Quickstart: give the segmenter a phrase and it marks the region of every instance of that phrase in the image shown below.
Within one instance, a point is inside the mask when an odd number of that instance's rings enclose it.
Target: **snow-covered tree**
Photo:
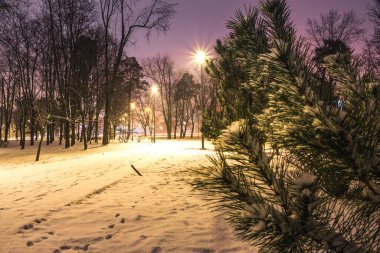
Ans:
[[[217,153],[210,159],[214,165],[203,172],[204,177],[196,184],[215,193],[218,205],[228,209],[230,220],[237,230],[240,237],[260,247],[261,252],[380,252],[380,98],[375,83],[369,81],[357,62],[342,60],[342,55],[338,53],[327,57],[324,62],[328,74],[340,85],[345,97],[344,107],[339,108],[333,98],[333,91],[321,93],[322,80],[309,59],[310,54],[302,38],[298,38],[285,0],[267,0],[261,2],[261,12],[265,23],[268,28],[266,32],[270,50],[261,54],[259,58],[263,68],[258,78],[248,80],[247,84],[253,94],[259,89],[258,80],[268,88],[264,94],[267,99],[263,109],[247,118],[236,121],[222,134],[217,143]]]

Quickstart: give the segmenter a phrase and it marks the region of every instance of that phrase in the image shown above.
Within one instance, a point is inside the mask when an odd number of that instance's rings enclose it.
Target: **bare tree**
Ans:
[[[313,42],[318,47],[324,46],[324,41],[328,40],[333,41],[340,41],[348,45],[353,41],[359,38],[365,31],[362,26],[365,20],[360,19],[353,10],[341,14],[336,10],[330,10],[327,14],[323,14],[320,16],[320,20],[313,19],[308,19],[307,23],[308,27],[307,31]]]
[[[144,59],[142,62],[145,77],[151,79],[154,83],[158,85],[159,90],[159,94],[162,112],[164,119],[166,127],[167,133],[167,138],[171,139],[172,136],[173,120],[175,116],[175,98],[177,87],[179,81],[182,76],[182,73],[179,73],[174,70],[174,63],[169,56],[163,56],[157,55],[157,56]]]
[[[94,133],[97,142],[101,112],[105,111],[103,144],[108,144],[108,131],[117,100],[113,99],[116,89],[124,94],[127,111],[132,98],[137,100],[133,93],[141,78],[141,68],[133,58],[124,58],[127,46],[136,42],[132,36],[138,30],[144,30],[147,38],[154,32],[160,33],[168,30],[170,20],[173,16],[175,5],[168,0],[152,0],[146,1],[128,0],[39,0],[41,8],[30,11],[30,5],[36,1],[22,0],[18,1],[0,0],[0,19],[5,22],[0,23],[0,141],[6,140],[15,125],[16,138],[20,137],[20,145],[23,149],[29,133],[31,146],[40,137],[39,150],[36,159],[38,161],[42,142],[45,137],[47,146],[53,142],[57,133],[59,134],[59,143],[64,142],[66,149],[80,140],[83,144],[85,150]],[[127,86],[120,90],[119,83]],[[100,24],[97,19],[99,13],[101,17]]]
[[[147,136],[147,131],[148,127],[150,130],[151,116],[151,102],[150,98],[149,93],[145,93],[145,95],[141,96],[138,97],[136,101],[137,106],[136,107],[135,113],[137,122],[139,122],[144,132],[144,136]]]
[[[370,80],[380,80],[380,4],[377,8],[376,6],[370,8],[369,13],[370,19],[373,24],[374,28],[370,38],[366,39],[366,45],[363,51],[363,62],[367,73]]]
[[[153,0],[151,3],[139,10],[137,4],[138,0],[125,1],[127,0],[100,0],[101,9],[101,13],[105,34],[105,39],[108,40],[112,18],[116,12],[120,18],[115,26],[119,26],[115,35],[117,39],[115,56],[112,63],[109,60],[109,52],[108,43],[106,43],[106,64],[105,69],[106,83],[105,106],[105,110],[103,134],[103,145],[109,144],[109,134],[110,116],[112,112],[112,97],[113,97],[117,80],[117,76],[122,58],[127,44],[132,42],[132,37],[136,30],[144,29],[146,32],[147,39],[153,31],[160,32],[166,32],[169,27],[169,22],[175,13],[174,8],[176,4],[170,3],[164,0]]]
[[[188,73],[184,73],[178,83],[176,87],[175,98],[175,110],[174,133],[174,138],[176,138],[177,129],[178,125],[180,129],[180,138],[185,138],[187,129],[191,122],[193,131],[194,127],[194,116],[196,108],[196,94],[198,91],[199,86],[195,84],[194,80],[192,75]]]

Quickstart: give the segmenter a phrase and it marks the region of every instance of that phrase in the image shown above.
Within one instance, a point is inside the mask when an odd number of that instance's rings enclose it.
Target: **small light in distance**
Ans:
[[[154,84],[154,86],[153,84],[151,90],[152,88],[152,92],[153,94],[157,94],[158,93],[158,89],[157,85]]]

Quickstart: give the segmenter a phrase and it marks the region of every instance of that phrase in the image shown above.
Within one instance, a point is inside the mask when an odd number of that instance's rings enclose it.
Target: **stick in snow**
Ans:
[[[136,173],[140,176],[142,176],[142,174],[134,167],[135,166],[131,164],[131,166]]]

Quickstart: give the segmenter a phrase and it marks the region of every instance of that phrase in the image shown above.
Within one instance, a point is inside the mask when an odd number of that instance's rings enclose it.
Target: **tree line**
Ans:
[[[138,1],[112,0],[41,0],[37,2],[22,1],[16,2],[3,0],[0,4],[0,15],[2,22],[0,30],[0,144],[5,146],[11,133],[19,141],[21,149],[25,148],[27,138],[30,145],[34,145],[40,136],[40,145],[45,137],[47,146],[56,140],[67,148],[79,141],[83,143],[84,149],[93,141],[97,143],[101,134],[102,145],[108,144],[110,138],[115,138],[118,126],[128,119],[127,126],[131,130],[131,117],[134,112],[135,119],[143,128],[145,135],[152,130],[152,108],[153,98],[149,88],[154,84],[159,87],[159,93],[155,99],[157,108],[164,120],[168,138],[184,138],[189,131],[192,138],[200,118],[200,83],[187,71],[176,69],[174,62],[169,56],[158,55],[144,59],[139,63],[135,57],[128,56],[128,47],[135,42],[133,36],[136,30],[143,30],[147,39],[153,32],[160,33],[169,30],[169,23],[175,12],[175,4],[162,0],[154,0],[145,6],[140,6]],[[213,96],[213,85],[209,80],[205,80],[208,103],[215,103]],[[136,106],[131,113],[131,103]]]
[[[192,75],[183,71],[177,73],[174,69],[174,62],[167,56],[158,56],[145,59],[143,66],[133,57],[127,57],[128,46],[134,42],[134,35],[137,30],[143,30],[148,38],[153,33],[160,33],[168,30],[170,21],[175,13],[175,4],[164,0],[153,0],[144,6],[138,1],[112,0],[67,0],[13,1],[1,0],[0,5],[1,26],[0,31],[0,144],[6,144],[11,131],[19,141],[21,149],[25,148],[27,138],[32,146],[40,135],[40,144],[45,136],[47,145],[57,140],[67,148],[74,145],[78,139],[83,143],[85,150],[90,140],[98,141],[101,128],[102,144],[107,145],[114,134],[122,116],[126,113],[130,117],[130,103],[136,100],[140,112],[144,112],[143,107],[149,107],[149,96],[144,99],[150,84],[141,80],[145,75],[160,86],[160,103],[170,139],[172,130],[176,138],[177,128],[181,129],[180,136],[184,136],[189,122],[193,123],[197,104],[196,85]],[[154,69],[153,65],[158,68],[164,67],[164,77],[159,77],[158,69]],[[143,126],[147,127],[146,117],[139,117]]]

